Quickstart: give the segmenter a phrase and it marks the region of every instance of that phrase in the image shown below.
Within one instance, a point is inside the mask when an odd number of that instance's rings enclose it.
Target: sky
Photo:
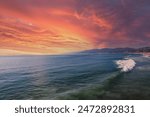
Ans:
[[[100,48],[137,47],[150,46],[150,0],[0,0],[0,55],[32,54],[60,54],[73,52],[91,49]]]

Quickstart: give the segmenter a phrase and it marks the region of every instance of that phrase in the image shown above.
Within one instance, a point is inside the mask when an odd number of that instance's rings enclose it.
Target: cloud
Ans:
[[[104,43],[105,43],[105,45],[109,47],[110,46],[116,47],[117,46],[135,46],[133,47],[139,46],[150,45],[149,38],[148,39],[145,35],[145,32],[150,32],[150,27],[148,21],[150,18],[149,12],[150,8],[149,9],[150,3],[148,0],[143,1],[141,0],[112,0],[108,1],[102,0],[94,0],[96,1],[87,0],[86,2],[82,1],[80,4],[80,8],[79,13],[82,14],[86,14],[92,11],[92,16],[94,13],[97,19],[98,20],[92,20],[95,21],[99,20],[99,28],[103,29],[109,29],[105,31],[106,35],[107,36],[101,37],[97,37],[96,40],[96,44],[94,45],[98,45]],[[134,42],[134,45],[133,43],[131,44],[130,42]],[[142,43],[144,45],[141,45],[141,41]],[[102,32],[101,29],[100,32]],[[103,22],[104,20],[104,24]]]
[[[150,18],[149,12],[150,10],[150,0],[108,0],[110,1],[102,0],[41,0],[24,0],[26,1],[16,0],[11,1],[9,0],[0,0],[0,49],[12,49],[22,51],[29,51],[43,53],[61,53],[65,52],[78,51],[86,49],[98,48],[109,47],[133,47],[150,46],[150,22],[149,24]]]
[[[43,28],[37,27],[32,24],[32,26],[30,23],[26,22],[19,21],[14,19],[10,19],[10,16],[8,19],[4,18],[0,20],[0,38],[1,36],[0,45],[1,49],[9,49],[27,52],[43,53],[48,54],[59,54],[57,53],[67,52],[75,50],[84,48],[88,45],[88,42],[81,40],[80,39],[78,36],[74,35],[68,33],[67,35],[57,31],[56,32],[52,30]]]

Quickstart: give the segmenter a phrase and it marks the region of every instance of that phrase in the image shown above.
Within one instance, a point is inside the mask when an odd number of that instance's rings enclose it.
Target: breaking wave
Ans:
[[[130,71],[135,67],[136,63],[133,59],[127,59],[123,60],[117,60],[116,63],[118,66],[118,68],[120,68],[122,72],[129,72]]]
[[[150,58],[150,53],[148,54],[144,54],[142,55],[146,58]]]

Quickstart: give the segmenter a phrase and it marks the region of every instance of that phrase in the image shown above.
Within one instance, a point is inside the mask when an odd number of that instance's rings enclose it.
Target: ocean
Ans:
[[[134,100],[139,99],[139,100],[146,99],[150,99],[150,58],[138,54],[116,53],[76,53],[72,54],[65,55],[37,56],[0,56],[0,99],[2,100],[6,99],[11,100],[23,100],[21,99],[30,100],[53,100],[57,99],[64,100],[73,100],[71,99],[80,100],[110,100],[130,99]]]

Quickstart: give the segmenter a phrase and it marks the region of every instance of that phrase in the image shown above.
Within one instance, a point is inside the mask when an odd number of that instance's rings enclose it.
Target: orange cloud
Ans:
[[[6,49],[5,52],[9,54],[13,52],[18,54],[19,53],[53,54],[57,54],[69,52],[78,51],[95,48],[114,47],[137,46],[141,46],[141,43],[146,45],[150,45],[150,42],[148,42],[150,29],[149,28],[148,22],[150,18],[149,13],[147,10],[147,4],[150,3],[146,0],[142,8],[138,6],[142,3],[139,1],[135,4],[134,0],[133,1],[125,0],[127,1],[117,0],[116,1],[110,0],[109,2],[104,0],[87,1],[81,0],[31,0],[22,1],[18,0],[12,0],[14,1],[6,0],[0,0],[0,51]]]
[[[74,35],[71,31],[64,29],[64,31],[61,27],[60,30],[56,28],[53,32],[49,29],[49,26],[47,26],[47,29],[40,28],[33,25],[33,24],[21,21],[16,21],[12,19],[6,19],[10,22],[4,22],[7,20],[5,19],[2,21],[1,19],[0,26],[0,32],[1,40],[0,47],[4,49],[9,49],[22,51],[27,52],[33,52],[41,54],[59,54],[59,53],[75,51],[82,50],[86,48],[88,49],[89,45],[87,41],[85,40],[81,40],[81,36],[76,33]]]

